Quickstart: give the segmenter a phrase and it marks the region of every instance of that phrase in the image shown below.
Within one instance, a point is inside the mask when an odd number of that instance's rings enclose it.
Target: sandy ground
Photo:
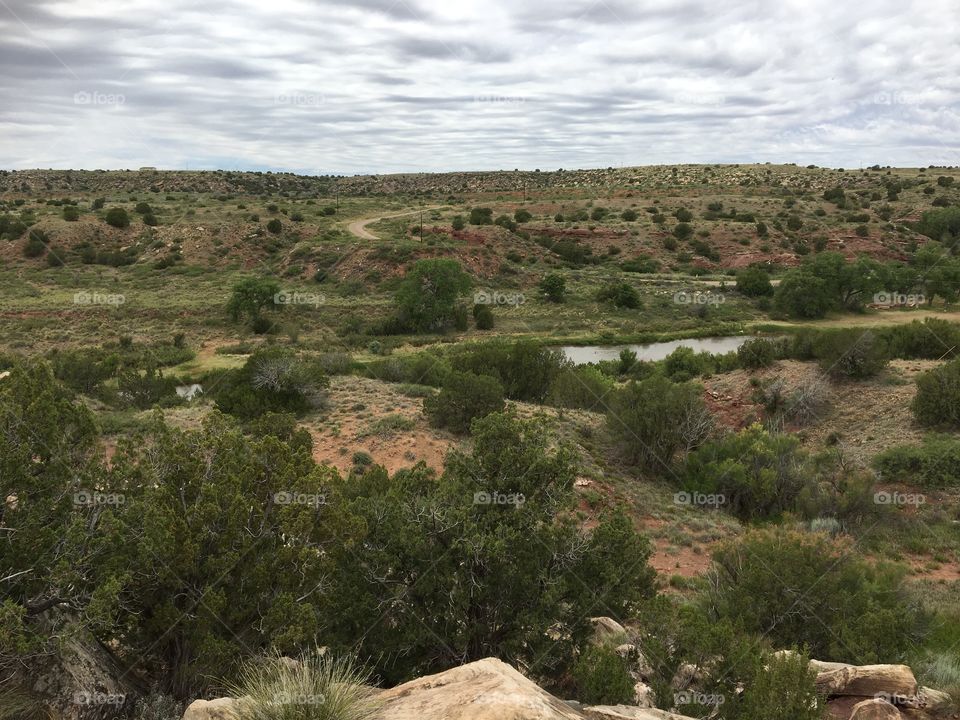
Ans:
[[[456,441],[451,434],[430,428],[422,412],[422,399],[408,397],[400,393],[395,385],[370,379],[350,376],[337,376],[332,378],[329,390],[329,409],[324,411],[315,419],[308,416],[302,424],[309,429],[314,440],[314,457],[317,462],[334,466],[344,473],[353,466],[353,453],[360,451],[368,453],[376,463],[382,465],[391,473],[422,461],[438,471],[442,470],[444,457]],[[413,429],[369,435],[376,420],[390,415],[399,416],[413,422]]]

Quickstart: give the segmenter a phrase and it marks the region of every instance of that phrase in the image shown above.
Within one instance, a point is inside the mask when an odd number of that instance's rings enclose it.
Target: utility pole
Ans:
[[[423,208],[421,203],[420,214],[420,230],[419,234],[421,243],[423,242]]]

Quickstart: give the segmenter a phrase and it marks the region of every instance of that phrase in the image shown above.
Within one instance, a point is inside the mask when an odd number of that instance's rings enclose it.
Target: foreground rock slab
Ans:
[[[918,693],[918,685],[911,669],[905,665],[867,665],[845,667],[818,673],[815,683],[818,693],[827,696],[849,696],[898,698],[905,702],[916,697]]]
[[[183,716],[182,720],[236,720],[236,713],[237,701],[233,698],[226,697],[208,701],[200,699],[195,701],[188,706]]]
[[[384,703],[379,716],[383,720],[582,720],[585,716],[563,701],[548,693],[510,666],[496,659],[488,658],[437,674],[419,678],[381,693],[378,698]]]
[[[891,704],[881,699],[870,699],[858,703],[854,706],[849,720],[901,720],[901,713]]]
[[[646,708],[624,705],[616,705],[614,706],[596,706],[584,708],[583,713],[588,720],[692,720],[691,718],[666,711],[653,708]]]

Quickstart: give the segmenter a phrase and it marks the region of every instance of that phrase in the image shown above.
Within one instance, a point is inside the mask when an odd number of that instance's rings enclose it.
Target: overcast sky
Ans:
[[[484,169],[557,169],[688,162],[786,162],[851,167],[871,165],[960,165],[960,0],[754,0],[97,0],[0,0],[0,167],[255,169],[290,170],[312,174]]]

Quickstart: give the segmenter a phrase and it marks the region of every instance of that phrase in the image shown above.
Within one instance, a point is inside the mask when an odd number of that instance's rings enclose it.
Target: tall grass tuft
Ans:
[[[239,681],[230,687],[231,693],[239,698],[237,709],[238,720],[372,720],[380,706],[375,689],[368,685],[369,674],[348,658],[335,658],[316,649],[295,663],[277,656],[247,665],[241,672]]]

